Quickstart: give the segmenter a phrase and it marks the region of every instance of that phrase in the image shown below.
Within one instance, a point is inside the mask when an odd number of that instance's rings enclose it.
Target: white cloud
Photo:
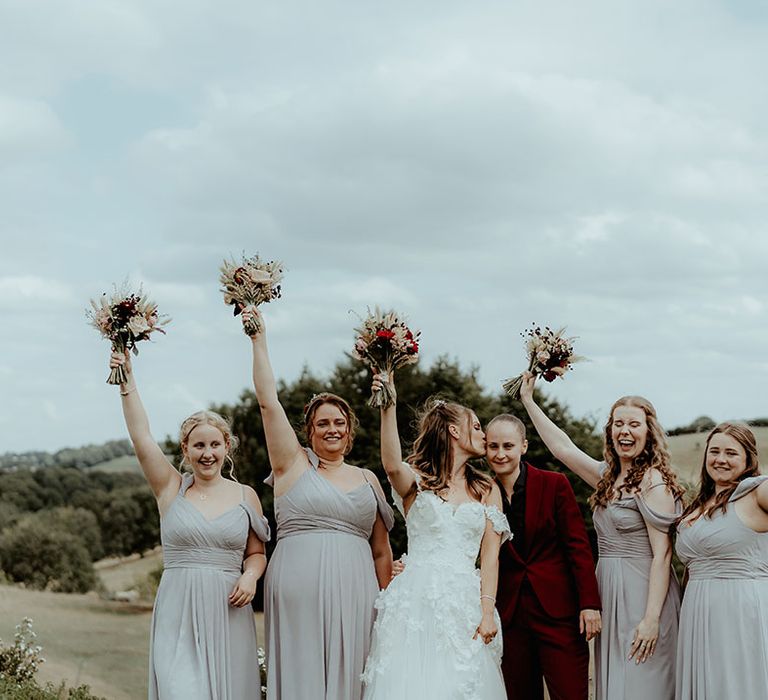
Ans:
[[[765,348],[766,259],[766,93],[754,68],[768,59],[768,17],[741,4],[687,0],[626,5],[600,0],[572,5],[544,1],[393,3],[385,11],[346,2],[258,4],[237,0],[222,9],[208,0],[185,6],[148,0],[82,0],[50,7],[43,23],[36,4],[13,0],[0,30],[5,59],[0,68],[0,209],[0,304],[2,308],[3,388],[15,410],[0,416],[17,449],[89,442],[123,433],[119,407],[103,385],[106,348],[81,317],[88,298],[126,277],[140,282],[173,320],[168,335],[143,348],[137,363],[156,432],[173,432],[185,413],[212,401],[232,400],[248,382],[249,346],[218,292],[218,264],[226,255],[257,251],[287,262],[284,298],[265,308],[276,372],[290,380],[306,361],[315,371],[328,371],[348,348],[356,320],[347,311],[375,303],[398,307],[423,331],[425,361],[445,352],[479,368],[489,387],[520,368],[520,332],[532,321],[567,324],[593,361],[550,389],[580,412],[605,411],[619,392],[651,393],[672,426],[705,412],[721,416],[761,414],[765,385],[758,360],[731,362],[734,347]],[[44,413],[46,400],[60,412],[44,436],[25,428],[25,415]]]
[[[3,166],[7,168],[9,164],[8,159],[19,154],[39,156],[48,152],[70,145],[71,140],[66,130],[48,104],[38,100],[20,99],[0,94],[0,155],[3,159]]]
[[[69,284],[54,280],[31,275],[20,275],[0,277],[0,306],[7,309],[29,308],[29,303],[41,307],[69,306],[75,299],[72,288]]]

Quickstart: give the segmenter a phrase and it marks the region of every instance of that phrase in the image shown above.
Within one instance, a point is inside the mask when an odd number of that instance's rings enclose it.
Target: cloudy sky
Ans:
[[[115,388],[104,385],[108,347],[84,321],[86,301],[126,277],[144,286],[174,320],[167,336],[142,348],[136,370],[156,437],[175,432],[183,416],[211,402],[233,401],[249,383],[249,345],[218,293],[217,268],[223,256],[245,250],[286,261],[284,298],[265,309],[277,376],[292,380],[304,364],[325,373],[351,345],[352,310],[376,303],[401,309],[422,332],[425,362],[445,352],[468,368],[475,364],[489,389],[524,366],[520,332],[532,322],[567,326],[591,361],[548,389],[579,414],[603,418],[613,399],[630,392],[649,396],[669,429],[705,413],[716,419],[768,416],[768,138],[768,99],[763,68],[768,64],[768,6],[761,0],[436,2],[190,0],[0,0],[0,436],[0,451],[51,450],[125,436]]]

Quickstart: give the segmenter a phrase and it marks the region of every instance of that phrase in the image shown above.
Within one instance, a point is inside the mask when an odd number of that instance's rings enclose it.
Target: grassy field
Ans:
[[[125,455],[97,464],[87,470],[107,472],[129,472],[142,473],[135,455]]]
[[[33,628],[37,634],[36,642],[43,647],[42,657],[46,659],[39,672],[39,679],[44,682],[50,680],[57,684],[64,679],[69,685],[88,684],[94,693],[112,700],[138,700],[147,696],[148,652],[151,612],[146,605],[131,605],[103,600],[94,593],[79,595],[32,591],[0,584],[0,637],[6,642],[12,640],[15,626],[25,616],[34,619]],[[160,553],[155,552],[143,558],[130,557],[123,561],[107,560],[97,563],[97,570],[108,591],[126,590],[139,578],[143,577],[162,560]],[[264,640],[263,615],[257,614],[256,619],[259,641]]]

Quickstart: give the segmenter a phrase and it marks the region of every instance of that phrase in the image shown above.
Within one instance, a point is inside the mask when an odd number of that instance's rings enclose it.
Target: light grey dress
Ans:
[[[680,590],[674,572],[670,572],[670,583],[660,617],[659,636],[653,656],[640,665],[636,664],[636,658],[628,659],[634,631],[644,616],[647,601],[652,553],[646,523],[666,533],[683,510],[678,501],[675,514],[661,514],[652,510],[637,493],[595,509],[593,519],[598,539],[599,556],[596,573],[602,604],[602,632],[595,639],[595,700],[673,700],[675,691],[675,661],[680,603]]]
[[[677,700],[762,700],[768,696],[768,533],[759,533],[746,526],[739,517],[733,504],[758,486],[767,476],[745,478],[732,495],[726,512],[719,511],[710,518],[701,517],[690,526],[679,526],[676,548],[679,558],[688,566],[689,578],[681,611],[677,666]]]
[[[253,612],[250,605],[240,608],[232,607],[227,599],[241,574],[243,557],[250,528],[262,542],[269,539],[269,529],[266,519],[261,516],[243,499],[240,504],[210,521],[183,496],[195,480],[192,474],[185,474],[178,494],[161,520],[164,569],[156,597],[151,626],[149,692],[149,700],[243,700],[260,698],[260,677],[257,661],[257,643]]]
[[[362,693],[361,676],[369,649],[374,616],[374,604],[379,591],[369,540],[378,512],[389,530],[394,522],[392,509],[368,481],[345,493],[317,473],[318,459],[312,450],[307,450],[311,466],[286,493],[274,499],[277,524],[277,546],[270,560],[265,581],[265,633],[267,638],[268,700],[360,700]]]

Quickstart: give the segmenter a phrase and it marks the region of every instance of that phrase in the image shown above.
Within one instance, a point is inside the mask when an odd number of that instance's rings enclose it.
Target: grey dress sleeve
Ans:
[[[675,499],[675,509],[674,513],[661,513],[651,508],[645,501],[640,493],[634,493],[633,496],[640,512],[647,524],[662,532],[669,532],[670,528],[676,525],[677,521],[682,514],[683,510],[681,499]],[[661,486],[661,483],[656,486]]]
[[[740,499],[760,486],[764,481],[768,479],[768,476],[764,475],[758,475],[760,476],[749,477],[742,480],[736,488],[734,492],[729,499],[729,503]]]

